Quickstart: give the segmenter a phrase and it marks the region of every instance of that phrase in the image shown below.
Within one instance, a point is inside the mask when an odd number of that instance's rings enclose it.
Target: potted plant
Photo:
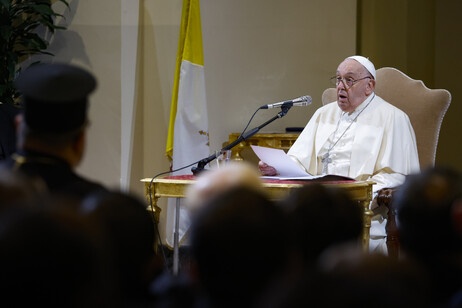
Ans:
[[[0,103],[13,105],[17,103],[19,95],[15,88],[13,83],[21,68],[20,64],[31,56],[37,54],[53,55],[46,51],[49,42],[37,33],[38,27],[45,27],[52,35],[56,29],[65,29],[65,27],[55,25],[54,20],[56,16],[63,16],[53,11],[51,0],[0,0]],[[69,8],[68,2],[64,0],[55,0],[63,3]]]

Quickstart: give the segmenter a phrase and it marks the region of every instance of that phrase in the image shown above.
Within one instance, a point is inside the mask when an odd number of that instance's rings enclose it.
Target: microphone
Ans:
[[[295,106],[307,106],[311,104],[312,100],[311,96],[305,95],[291,100],[285,101],[280,102],[272,104],[268,104],[261,107],[261,109],[265,109],[276,108],[286,106],[290,107]]]

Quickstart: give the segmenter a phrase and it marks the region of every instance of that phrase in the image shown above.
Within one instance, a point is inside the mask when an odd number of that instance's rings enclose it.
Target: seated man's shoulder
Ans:
[[[338,106],[337,101],[333,101],[333,102],[328,103],[320,107],[319,109],[327,109],[336,108]]]
[[[338,105],[336,101],[329,103],[320,107],[316,110],[316,113],[323,114],[329,113],[336,112],[339,110]]]

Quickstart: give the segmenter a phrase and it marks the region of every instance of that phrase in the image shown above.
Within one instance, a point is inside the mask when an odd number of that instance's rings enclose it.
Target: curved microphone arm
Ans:
[[[285,116],[292,106],[293,105],[281,105],[281,111],[275,116],[269,120],[247,132],[247,133],[241,135],[238,139],[221,149],[224,150],[229,150],[231,149],[241,142],[244,141],[253,136],[260,131],[260,129],[266,126],[276,120]],[[197,167],[192,167],[191,170],[194,175],[197,175],[204,170],[205,166],[210,162],[217,158],[215,153],[208,157],[203,159],[199,161]]]

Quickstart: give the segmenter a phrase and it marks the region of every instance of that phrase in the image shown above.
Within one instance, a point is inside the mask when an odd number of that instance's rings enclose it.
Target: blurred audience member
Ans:
[[[296,249],[300,254],[305,265],[309,267],[315,264],[320,254],[326,249],[334,245],[352,241],[356,242],[360,245],[361,236],[363,228],[363,210],[360,204],[353,201],[346,192],[339,189],[331,188],[315,183],[297,189],[286,198],[283,202],[283,207],[287,212],[292,234],[291,238],[293,239]]]
[[[96,88],[96,80],[90,73],[78,67],[66,64],[40,64],[31,67],[20,74],[16,81],[16,86],[22,95],[23,111],[17,118],[18,131],[17,136],[17,151],[3,163],[8,169],[25,174],[43,182],[44,186],[52,193],[57,193],[71,195],[75,197],[82,197],[87,194],[99,190],[103,190],[102,186],[81,177],[74,172],[75,167],[79,164],[83,157],[85,148],[86,128],[88,123],[87,114],[87,97]]]
[[[224,193],[237,187],[248,187],[259,191],[262,190],[262,184],[258,170],[251,165],[244,162],[230,162],[222,167],[205,171],[200,174],[194,184],[189,187],[186,193],[186,206],[190,217],[194,220],[196,216],[209,201]],[[157,280],[151,285],[151,290],[156,296],[156,303],[158,307],[191,307],[199,304],[202,299],[198,296],[197,284],[191,280],[197,275],[190,275],[191,271],[195,273],[195,267],[191,269],[191,255],[189,239],[190,234],[189,230],[179,250],[179,274],[174,278],[170,272],[164,272],[161,278]]]
[[[327,250],[320,258],[319,277],[318,283],[314,287],[315,292],[311,292],[313,296],[312,301],[323,307],[349,307],[354,308],[359,307],[398,308],[417,307],[421,308],[430,307],[428,300],[429,284],[427,277],[418,266],[410,262],[397,260],[378,253],[374,254],[365,253],[356,246],[352,247],[347,244],[333,247]]]
[[[319,286],[318,261],[323,252],[334,247],[348,243],[361,251],[361,236],[363,228],[363,210],[360,204],[353,201],[344,191],[316,183],[310,183],[292,191],[285,199],[281,200],[281,205],[286,214],[290,235],[286,240],[290,245],[291,249],[289,255],[291,259],[286,271],[284,278],[279,285],[268,292],[264,300],[260,302],[258,307],[304,307],[309,305],[311,299],[316,297],[316,293],[326,291]]]
[[[100,228],[107,248],[108,259],[113,261],[113,272],[117,287],[117,294],[125,307],[135,307],[144,305],[150,302],[149,289],[149,284],[161,273],[163,264],[154,251],[155,233],[155,227],[153,219],[142,202],[133,196],[119,192],[102,192],[88,196],[82,201],[81,212]]]
[[[393,204],[397,211],[399,238],[402,251],[405,256],[420,263],[428,272],[431,277],[433,298],[433,305],[446,307],[456,293],[462,291],[462,238],[460,233],[461,227],[460,206],[462,198],[462,178],[460,174],[450,168],[436,167],[424,171],[420,174],[412,175],[408,177],[403,185],[395,192]]]
[[[252,307],[264,293],[265,289],[273,283],[281,274],[286,265],[287,259],[287,228],[282,211],[260,192],[250,188],[238,186],[230,189],[216,196],[205,203],[194,219],[191,232],[191,245],[194,275],[205,293],[212,307]]]
[[[422,308],[430,307],[428,301],[429,284],[427,278],[420,268],[409,262],[398,261],[379,253],[371,254],[365,253],[361,246],[349,242],[332,246],[324,251],[321,255],[314,271],[310,271],[295,283],[286,288],[288,290],[284,297],[274,298],[273,294],[273,299],[258,307],[265,308],[297,308],[312,307],[335,308],[339,307],[352,308],[362,307],[397,308],[417,307]]]
[[[91,231],[82,221],[78,219],[74,212],[31,209],[17,207],[4,211],[0,217],[0,294],[2,306],[9,307],[30,307],[34,306],[55,307],[99,307],[106,304],[110,304],[110,297],[103,291],[106,284],[100,271],[101,266],[98,247],[94,241]]]
[[[187,206],[191,214],[194,215],[201,207],[205,203],[212,198],[226,191],[238,186],[243,186],[263,191],[262,187],[262,183],[258,169],[247,163],[243,162],[231,162],[218,169],[213,169],[202,173],[197,177],[197,181],[188,189],[186,196]]]

